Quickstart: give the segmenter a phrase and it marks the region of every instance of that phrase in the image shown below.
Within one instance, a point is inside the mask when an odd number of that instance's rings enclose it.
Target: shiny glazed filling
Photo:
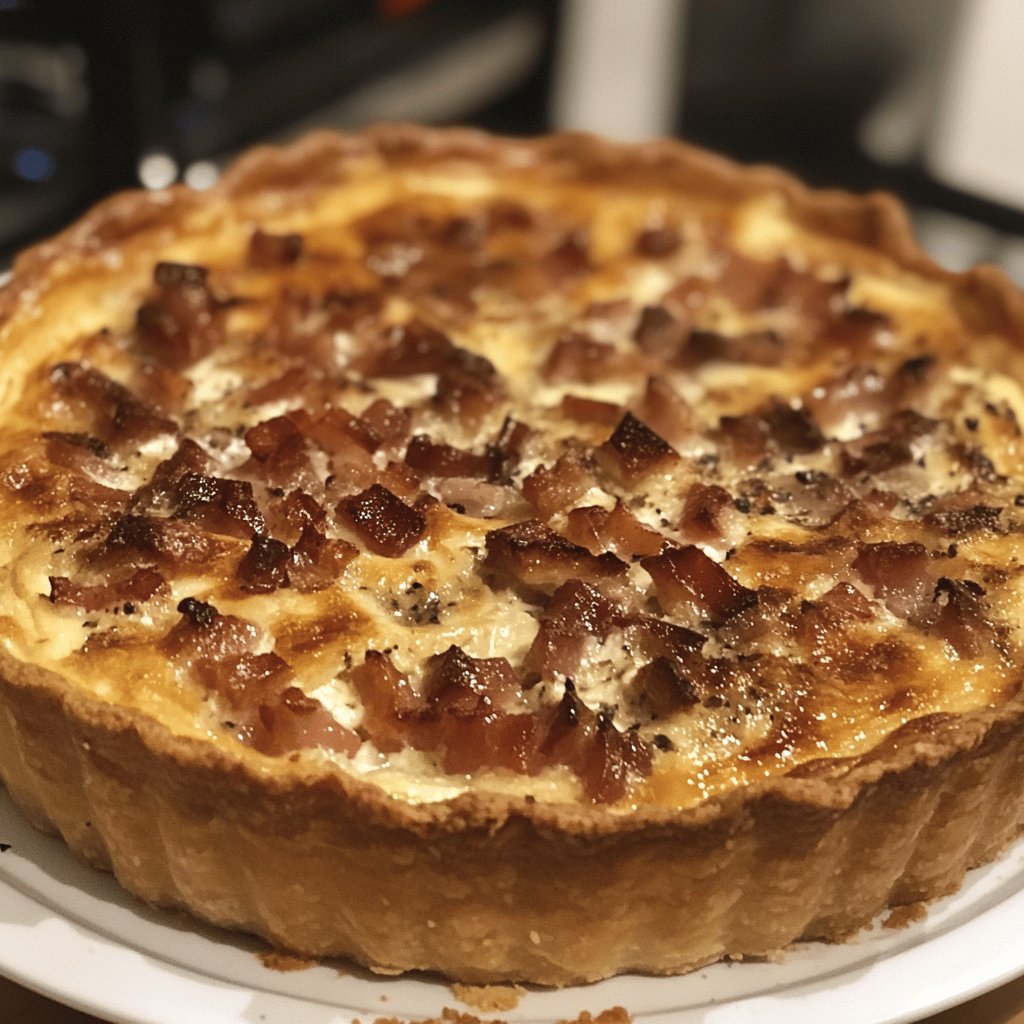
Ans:
[[[858,756],[907,723],[1002,702],[1018,688],[1019,669],[1022,359],[1009,340],[972,333],[940,286],[850,246],[834,246],[791,225],[771,195],[731,210],[638,189],[516,187],[515,181],[392,172],[351,189],[343,214],[290,231],[249,223],[232,243],[155,262],[144,292],[125,295],[108,322],[9,383],[0,457],[4,592],[0,636],[8,652],[54,670],[89,691],[249,757],[326,759],[410,800],[437,800],[472,788],[631,807],[650,802],[683,807],[740,784]]]

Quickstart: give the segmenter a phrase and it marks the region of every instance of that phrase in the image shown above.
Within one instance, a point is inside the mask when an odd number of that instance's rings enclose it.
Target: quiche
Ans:
[[[117,195],[18,259],[0,301],[0,778],[24,813],[145,900],[253,933],[302,956],[343,956],[385,973],[427,968],[464,982],[578,983],[626,971],[676,973],[724,957],[771,956],[798,939],[840,940],[889,907],[946,895],[1017,836],[1023,813],[1024,302],[995,269],[947,274],[921,254],[894,199],[811,191],[777,170],[742,167],[670,140],[625,146],[578,133],[518,141],[467,131],[388,126],[251,151],[205,194],[184,189]]]

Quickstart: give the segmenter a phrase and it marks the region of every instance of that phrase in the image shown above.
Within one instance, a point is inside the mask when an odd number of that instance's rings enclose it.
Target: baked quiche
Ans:
[[[0,775],[23,812],[145,900],[255,933],[302,956],[345,956],[385,973],[428,968],[463,981],[523,980],[559,986],[627,971],[674,973],[724,957],[770,956],[799,938],[840,940],[888,907],[944,895],[1019,834],[1023,810],[1024,302],[994,269],[946,274],[918,251],[892,198],[810,191],[776,170],[742,167],[671,141],[628,146],[579,135],[510,141],[469,131],[390,126],[251,151],[211,190],[119,194],[18,259],[0,299]]]

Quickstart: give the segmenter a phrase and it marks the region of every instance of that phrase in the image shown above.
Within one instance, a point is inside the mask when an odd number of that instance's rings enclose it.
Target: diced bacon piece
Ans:
[[[936,584],[933,595],[933,606],[928,618],[928,629],[948,642],[962,659],[978,657],[995,639],[996,631],[987,613],[984,588],[972,580],[956,580],[941,576]]]
[[[679,460],[679,455],[662,437],[631,413],[626,413],[608,440],[596,450],[596,456],[604,469],[630,487],[653,473],[666,471]]]
[[[567,394],[562,398],[561,407],[562,413],[568,418],[583,423],[591,423],[606,426],[612,426],[618,423],[624,413],[622,407],[614,403],[596,400],[575,395]]]
[[[368,356],[364,371],[370,377],[400,377],[429,373],[441,374],[450,371],[458,371],[481,381],[491,381],[495,376],[494,366],[485,358],[455,345],[446,335],[420,321],[415,320],[406,324],[392,327],[385,337],[383,346]]]
[[[642,666],[638,671],[632,683],[632,688],[644,706],[648,708],[655,719],[664,719],[683,709],[699,703],[700,699],[692,681],[675,660],[665,657],[658,657]]]
[[[632,364],[611,345],[594,339],[580,331],[569,331],[559,337],[552,348],[541,371],[543,377],[550,382],[571,382],[593,383],[617,378],[632,369]]]
[[[288,413],[288,417],[302,433],[330,455],[348,452],[354,445],[367,453],[374,453],[381,445],[381,438],[361,417],[357,417],[341,407],[330,406],[316,415],[311,415],[304,410],[296,410]]]
[[[632,646],[644,656],[654,659],[665,657],[680,663],[689,663],[690,656],[700,652],[707,638],[703,635],[673,622],[645,615],[623,616],[621,623]]]
[[[315,748],[329,750],[352,758],[362,743],[356,733],[337,722],[321,702],[308,696],[299,687],[291,686],[260,705],[257,710],[257,718],[252,727],[250,742],[255,749],[270,756],[280,756],[296,750]]]
[[[161,647],[169,655],[187,662],[199,660],[216,661],[251,653],[259,637],[259,629],[253,622],[230,615],[222,615],[213,605],[190,596],[179,602],[177,608],[182,617],[163,640]]]
[[[247,539],[266,530],[264,518],[254,498],[252,486],[249,482],[208,476],[187,471],[176,483],[174,501],[175,517],[197,524],[209,531]]]
[[[483,659],[473,658],[457,645],[452,645],[444,652],[430,657],[425,664],[422,685],[422,695],[430,709],[459,714],[485,714],[502,706],[519,688],[519,682],[509,662],[504,657]]]
[[[659,602],[670,613],[684,612],[715,624],[724,622],[757,602],[757,592],[740,584],[721,566],[695,546],[689,545],[682,548],[671,548],[659,555],[641,560],[641,564],[654,580]]]
[[[125,387],[99,371],[79,363],[68,362],[55,365],[50,373],[50,382],[62,397],[81,403],[91,416],[93,429],[101,440],[112,445],[136,445],[160,436],[177,433],[177,424],[152,405],[139,398]]]
[[[177,371],[190,366],[219,347],[225,339],[225,304],[218,300],[209,286],[207,269],[197,266],[162,262],[157,264],[154,274],[155,294],[138,308],[136,320],[136,335],[143,353]]]
[[[281,541],[264,535],[258,535],[253,537],[250,547],[239,564],[236,575],[242,583],[242,589],[254,593],[266,593],[289,585],[288,571],[291,553],[288,546]]]
[[[758,412],[739,416],[723,416],[720,421],[721,433],[738,461],[754,464],[767,455],[780,454],[787,457],[797,454],[808,454],[818,450],[825,444],[825,439],[810,413],[803,407],[795,409],[779,401],[773,401]]]
[[[97,563],[107,565],[122,565],[138,568],[155,564],[172,569],[179,569],[185,566],[193,567],[208,564],[219,548],[214,540],[193,526],[179,521],[139,515],[123,515],[118,518],[102,543],[94,550],[92,557]]]
[[[206,689],[222,698],[231,712],[248,712],[231,723],[244,741],[251,741],[252,726],[258,723],[258,709],[262,703],[272,700],[293,682],[294,676],[290,666],[276,653],[268,652],[259,654],[233,652],[221,658],[199,658],[192,661],[189,667],[196,678]]]
[[[244,469],[256,473],[266,481],[276,486],[293,488],[298,487],[307,491],[316,489],[320,482],[313,468],[307,439],[291,419],[285,416],[279,416],[261,422],[249,428],[245,434],[245,440],[252,454],[251,464]]]
[[[534,433],[530,427],[510,416],[506,416],[493,443],[488,446],[487,450],[494,455],[498,462],[494,478],[495,482],[510,483],[523,455]]]
[[[103,473],[105,468],[104,463],[112,454],[108,446],[101,440],[89,434],[47,431],[41,435],[46,441],[46,457],[55,465],[81,473]]]
[[[589,506],[573,509],[567,517],[566,535],[574,542],[583,545],[594,553],[611,550],[622,559],[659,554],[666,540],[660,533],[643,525],[621,501],[617,501],[613,509],[609,511],[599,506]]]
[[[381,445],[386,446],[398,445],[408,438],[411,430],[412,416],[410,409],[396,406],[387,399],[382,398],[374,401],[364,410],[360,417],[370,431],[380,439]]]
[[[663,258],[676,252],[682,244],[682,237],[677,229],[670,225],[653,226],[642,229],[637,235],[634,241],[634,251],[640,256],[653,259]]]
[[[464,714],[454,711],[447,712],[438,724],[439,742],[444,746],[443,767],[449,774],[467,774],[486,768],[502,768],[524,774],[535,774],[539,769],[537,751],[540,729],[538,717],[529,713],[500,712]]]
[[[247,389],[245,399],[247,406],[257,407],[265,404],[302,398],[307,407],[318,405],[325,400],[329,388],[324,373],[311,365],[292,366],[278,376],[259,385]]]
[[[383,652],[366,651],[364,662],[352,669],[349,675],[364,708],[363,729],[382,752],[398,751],[409,745],[409,723],[421,708],[421,702],[407,679]]]
[[[833,612],[847,621],[853,621],[858,620],[865,621],[874,617],[874,612],[868,599],[856,588],[845,582],[839,582],[818,599],[817,603]]]
[[[689,322],[675,315],[665,305],[647,305],[642,310],[633,337],[640,350],[652,357],[669,362],[675,361],[683,352],[689,333]]]
[[[398,557],[421,539],[426,530],[426,520],[418,510],[408,505],[386,488],[377,483],[352,497],[343,499],[337,507],[337,512],[356,533],[363,544],[373,553],[387,557]]]
[[[474,477],[487,480],[494,480],[499,460],[496,452],[474,453],[446,444],[433,442],[427,435],[418,434],[413,437],[408,446],[405,462],[420,472],[438,477]]]
[[[590,242],[584,229],[575,229],[570,231],[551,249],[540,257],[540,265],[544,273],[551,278],[556,286],[570,281],[586,273],[592,269],[588,250]]]
[[[187,376],[168,367],[150,362],[144,362],[136,366],[130,381],[130,389],[143,400],[166,412],[181,412],[192,387]]]
[[[556,590],[544,611],[537,633],[524,661],[528,686],[552,677],[557,673],[568,676],[578,669],[587,637],[606,638],[614,627],[619,610],[594,587],[580,580],[568,580]]]
[[[477,430],[482,422],[495,407],[503,395],[503,388],[497,375],[482,376],[474,371],[458,366],[440,373],[432,404],[443,417],[456,419],[467,429]]]
[[[605,803],[617,800],[628,791],[631,777],[648,775],[651,769],[651,754],[644,741],[633,732],[621,733],[616,729],[609,715],[596,713],[579,700],[571,681],[567,680],[562,701],[546,721],[540,746],[540,754],[556,763],[566,764],[579,777],[588,796],[592,801]]]
[[[653,375],[648,381],[644,394],[636,408],[636,416],[673,446],[681,444],[693,433],[694,427],[693,413],[682,398],[665,378]]]
[[[132,508],[138,511],[151,511],[159,509],[170,509],[175,501],[179,482],[187,474],[207,475],[212,473],[214,466],[213,460],[197,443],[189,438],[183,438],[172,456],[158,464],[149,481],[134,492],[131,502]]]
[[[145,602],[156,596],[168,593],[169,589],[163,576],[153,569],[138,569],[129,577],[98,584],[79,584],[65,577],[49,577],[51,592],[49,596],[50,603],[80,607],[88,612],[120,608],[131,609],[136,604]]]
[[[267,533],[289,540],[300,535],[308,524],[322,531],[327,521],[326,511],[318,501],[299,489],[294,489],[283,497],[274,500],[270,503],[267,516]]]
[[[921,609],[931,597],[934,585],[932,579],[928,554],[923,544],[916,542],[882,542],[861,545],[859,553],[851,566],[872,589],[875,597],[882,601],[893,614],[908,620],[921,613]]]
[[[567,511],[594,483],[593,468],[587,456],[576,448],[570,448],[550,467],[541,465],[522,481],[523,496],[546,519],[560,512]]]
[[[529,520],[488,532],[486,536],[487,555],[484,563],[487,568],[515,578],[523,583],[541,590],[553,590],[567,578],[577,578],[592,582],[613,580],[625,576],[626,564],[609,552],[596,557],[585,548],[575,544],[537,520]]]
[[[274,269],[295,264],[303,253],[304,241],[302,235],[296,233],[278,234],[268,233],[257,227],[250,238],[247,256],[249,265],[261,269]]]
[[[690,333],[685,349],[684,355],[687,362],[697,363],[720,361],[767,367],[780,365],[785,355],[785,346],[782,338],[774,331],[766,330],[727,335],[708,330],[695,330]]]
[[[358,548],[344,540],[328,538],[311,523],[306,523],[298,540],[291,549],[287,572],[290,585],[303,594],[324,589],[336,581],[349,563],[358,555]]]
[[[721,512],[732,505],[732,496],[721,486],[695,482],[687,490],[682,513],[678,525],[680,532],[690,540],[713,542],[721,540],[723,535],[723,528],[720,519]]]

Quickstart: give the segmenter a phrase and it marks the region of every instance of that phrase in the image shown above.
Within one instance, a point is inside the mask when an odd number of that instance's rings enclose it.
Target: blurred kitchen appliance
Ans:
[[[290,136],[312,125],[352,128],[377,119],[476,122],[501,132],[544,131],[559,4],[540,0],[277,0],[103,0],[69,3],[56,0],[0,0],[0,256],[61,224],[97,198],[125,187],[161,187],[181,179],[199,188],[211,185],[225,159],[252,143]]]

